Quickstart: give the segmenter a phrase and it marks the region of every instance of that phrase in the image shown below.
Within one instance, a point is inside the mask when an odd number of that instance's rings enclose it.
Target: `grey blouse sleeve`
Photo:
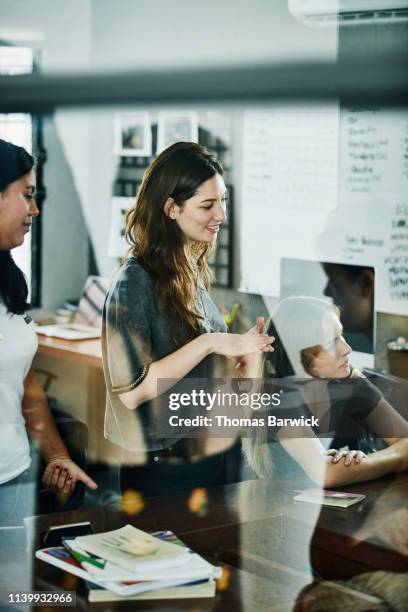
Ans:
[[[111,393],[121,393],[129,391],[142,382],[146,376],[153,358],[152,351],[152,333],[151,318],[154,314],[153,289],[150,279],[147,274],[139,264],[127,265],[119,271],[106,298],[104,312],[103,347],[104,366],[108,386]]]

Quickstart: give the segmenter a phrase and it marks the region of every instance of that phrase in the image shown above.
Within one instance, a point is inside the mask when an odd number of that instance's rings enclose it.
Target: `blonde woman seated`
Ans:
[[[243,447],[250,464],[261,478],[270,476],[274,469],[280,474],[301,474],[317,484],[326,487],[340,486],[355,482],[373,479],[408,468],[408,424],[364,376],[350,365],[351,349],[344,339],[338,311],[334,306],[320,299],[308,297],[292,297],[281,301],[273,314],[268,333],[276,337],[275,352],[265,356],[245,357],[244,377],[256,378],[263,375],[265,385],[271,384],[271,378],[279,379],[278,388],[283,392],[279,414],[314,416],[318,422],[317,427],[283,427],[273,431],[267,427],[256,427],[243,442]],[[385,440],[386,448],[365,454],[362,449],[368,432]],[[326,450],[334,437],[341,448],[347,444],[349,448]]]

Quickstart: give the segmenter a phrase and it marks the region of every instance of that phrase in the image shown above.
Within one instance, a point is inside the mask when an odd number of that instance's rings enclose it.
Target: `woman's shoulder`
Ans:
[[[153,287],[152,279],[135,255],[130,257],[129,256],[116,273],[113,280],[113,285],[127,285],[131,288],[133,287],[138,289],[143,288],[150,291]]]
[[[147,272],[137,259],[136,257],[129,257],[116,271],[113,276],[111,285],[105,299],[105,307],[110,309],[113,307],[131,305],[134,312],[140,308],[149,309],[154,307],[155,301],[154,288],[152,280]]]
[[[347,402],[348,408],[360,412],[365,410],[369,411],[374,408],[383,396],[380,390],[367,378],[357,370],[354,370],[349,378],[332,380],[329,385],[330,397],[335,400],[338,399]]]

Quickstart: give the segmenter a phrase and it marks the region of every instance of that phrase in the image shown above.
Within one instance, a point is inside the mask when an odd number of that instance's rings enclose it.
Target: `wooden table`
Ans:
[[[195,550],[225,568],[226,580],[220,586],[215,599],[156,602],[117,602],[109,604],[109,609],[202,610],[282,611],[291,610],[298,594],[311,580],[310,572],[299,567],[299,560],[310,555],[315,569],[325,579],[346,579],[359,573],[378,569],[401,572],[408,572],[408,473],[347,487],[347,491],[360,491],[368,496],[364,502],[350,509],[318,508],[310,512],[311,505],[293,501],[294,491],[279,479],[250,481],[221,487],[213,487],[200,492],[198,504],[194,492],[148,499],[138,508],[89,508],[71,512],[37,517],[31,520],[31,528],[35,541],[34,547],[39,547],[39,537],[49,526],[89,520],[97,532],[117,528],[129,523],[148,531],[171,529]],[[64,573],[36,560],[32,568],[35,588],[48,590],[58,586],[78,588],[83,607],[86,596],[82,587]],[[0,584],[18,588],[17,566],[20,572],[32,557],[23,552],[13,554],[13,559],[3,550],[0,554]],[[93,608],[106,609],[107,604],[88,604]]]
[[[65,361],[102,370],[102,352],[100,339],[82,340],[66,340],[50,337],[44,335],[38,334],[38,350],[39,354],[49,356],[56,359],[61,359]]]
[[[88,454],[90,461],[114,465],[120,464],[122,454],[121,449],[104,438],[104,417],[106,398],[106,388],[103,373],[101,339],[81,340],[65,340],[38,334],[38,355],[40,359],[36,358],[34,367],[46,365],[45,370],[57,372],[58,384],[51,387],[50,392],[62,405],[62,409],[85,422],[88,428],[89,436]],[[80,375],[87,381],[82,386],[77,382]]]

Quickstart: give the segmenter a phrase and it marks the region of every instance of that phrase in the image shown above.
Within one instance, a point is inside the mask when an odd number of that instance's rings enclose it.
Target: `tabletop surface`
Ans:
[[[215,563],[223,566],[224,573],[215,598],[199,600],[178,600],[162,602],[132,602],[132,609],[179,610],[290,610],[298,594],[311,580],[310,563],[315,574],[327,579],[346,579],[363,572],[379,569],[399,572],[408,571],[408,473],[346,487],[347,491],[365,493],[366,500],[348,509],[326,507],[292,501],[295,493],[288,484],[277,479],[248,481],[236,484],[191,491],[180,494],[122,503],[122,507],[87,508],[70,512],[35,517],[27,521],[34,549],[41,547],[40,535],[50,526],[90,520],[96,532],[119,528],[128,522],[147,531],[171,529],[189,546]],[[98,603],[88,604],[82,581],[38,560],[24,550],[13,554],[13,560],[7,550],[1,550],[1,589],[15,585],[17,590],[23,566],[26,575],[33,575],[35,588],[45,590],[60,587],[77,589],[81,606],[104,609],[106,604]],[[108,609],[129,608],[129,602],[111,602]]]
[[[86,365],[100,369],[102,368],[102,351],[100,339],[80,340],[66,340],[58,338],[49,337],[41,334],[37,334],[38,340],[38,354],[45,355],[75,363]]]

